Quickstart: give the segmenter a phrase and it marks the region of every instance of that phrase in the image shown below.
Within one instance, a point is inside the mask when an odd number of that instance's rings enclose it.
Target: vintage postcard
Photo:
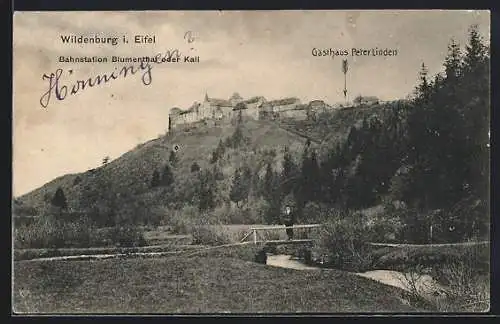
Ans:
[[[16,314],[238,314],[488,312],[490,308],[490,183],[490,11],[448,11],[295,11],[14,12],[13,25],[13,150],[12,312]]]

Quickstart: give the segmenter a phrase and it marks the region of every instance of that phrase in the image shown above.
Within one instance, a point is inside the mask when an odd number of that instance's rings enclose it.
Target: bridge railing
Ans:
[[[260,231],[271,231],[280,230],[293,229],[291,230],[300,229],[308,229],[321,227],[324,225],[322,224],[305,224],[303,225],[295,225],[291,226],[279,225],[268,226],[258,227],[251,227],[244,237],[242,238],[240,242],[244,242],[249,236],[253,236],[252,237],[254,244],[257,244],[258,240],[258,234],[256,234]],[[281,240],[265,240],[265,238],[262,242],[278,242]]]

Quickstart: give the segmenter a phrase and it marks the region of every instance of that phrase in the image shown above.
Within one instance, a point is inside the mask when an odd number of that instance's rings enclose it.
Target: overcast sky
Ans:
[[[294,96],[305,102],[316,99],[324,100],[329,103],[341,102],[344,81],[341,69],[341,58],[315,57],[311,55],[312,48],[350,49],[354,47],[398,49],[398,55],[391,57],[348,57],[347,87],[351,98],[358,94],[374,95],[387,100],[406,97],[415,85],[420,64],[425,61],[431,74],[440,71],[450,37],[465,45],[468,26],[477,23],[483,36],[489,40],[489,13],[484,11],[323,11],[191,12],[16,12],[14,18],[13,192],[15,196],[26,193],[63,174],[81,172],[100,165],[104,155],[114,159],[141,143],[156,137],[167,130],[169,109],[175,106],[187,109],[194,101],[202,101],[206,91],[210,97],[227,98],[235,91],[245,98],[258,95],[271,99]],[[151,72],[153,79],[149,86],[143,86],[139,75],[116,80],[104,86],[89,89],[58,102],[53,96],[46,110],[39,105],[40,98],[48,89],[48,81],[41,79],[44,73],[54,73],[57,68],[74,71],[71,76],[61,78],[62,83],[113,71],[116,64],[58,63],[59,55],[146,56],[177,48],[183,54],[199,55],[200,63],[154,65]],[[60,35],[95,36],[156,35],[156,44],[120,44],[116,46],[91,44],[77,45],[62,44]],[[192,36],[190,44],[184,36],[189,30]]]

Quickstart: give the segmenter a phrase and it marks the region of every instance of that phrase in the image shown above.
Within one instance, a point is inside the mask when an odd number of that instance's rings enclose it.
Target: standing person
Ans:
[[[291,208],[287,206],[285,210],[286,217],[284,222],[286,227],[290,227],[293,226],[293,219],[291,211]],[[289,241],[293,239],[293,229],[291,228],[286,228],[286,233],[288,237]]]

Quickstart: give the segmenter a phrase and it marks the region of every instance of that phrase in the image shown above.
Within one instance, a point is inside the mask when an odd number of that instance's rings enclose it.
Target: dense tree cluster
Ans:
[[[445,210],[445,216],[435,222],[451,223],[462,227],[461,235],[469,235],[487,216],[488,208],[489,150],[489,50],[482,42],[476,27],[472,26],[469,33],[469,41],[463,54],[457,43],[452,40],[444,64],[445,73],[430,77],[424,63],[421,67],[418,85],[412,100],[388,103],[387,113],[364,119],[359,127],[352,126],[345,141],[340,142],[320,158],[309,142],[305,145],[301,163],[297,165],[289,151],[285,148],[281,174],[276,174],[269,163],[264,177],[261,194],[271,205],[277,205],[286,195],[293,194],[301,217],[308,217],[301,211],[308,202],[316,202],[344,209],[360,209],[380,204],[386,201],[401,201],[418,213],[430,213],[434,210]],[[414,222],[417,228],[428,220],[409,215],[405,222]],[[470,212],[472,207],[476,208],[475,214]],[[241,181],[239,173],[235,181]]]

